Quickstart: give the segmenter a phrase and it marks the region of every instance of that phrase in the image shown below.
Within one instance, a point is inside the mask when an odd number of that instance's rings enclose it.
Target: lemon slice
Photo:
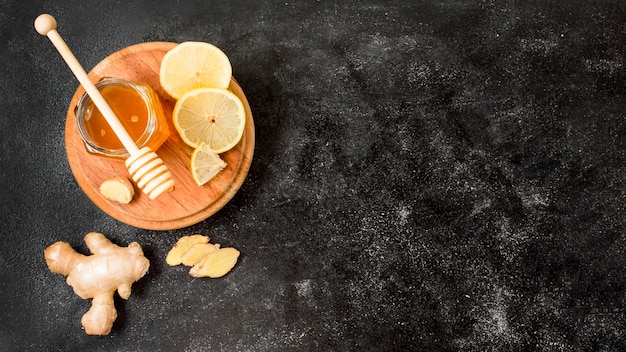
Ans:
[[[232,69],[230,61],[224,52],[217,47],[211,44],[202,42],[183,42],[170,50],[166,53],[161,62],[159,75],[162,88],[171,96],[175,99],[179,99],[183,95],[193,89],[205,87],[224,88],[228,88],[232,74]]]
[[[202,144],[197,148],[195,149],[191,156],[191,170],[194,181],[200,186],[204,185],[226,167],[228,165],[214,152],[206,144]]]
[[[191,91],[181,97],[177,102],[172,113],[174,126],[180,135],[182,140],[188,145],[195,148],[204,143],[216,153],[220,154],[232,148],[241,140],[245,125],[245,111],[241,100],[234,94],[226,89],[212,88],[199,88]]]

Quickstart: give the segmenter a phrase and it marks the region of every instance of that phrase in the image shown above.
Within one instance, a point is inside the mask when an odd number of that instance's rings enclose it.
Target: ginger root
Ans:
[[[129,204],[132,200],[135,193],[133,185],[127,178],[123,177],[117,177],[112,179],[107,180],[102,183],[99,188],[101,194],[106,198],[112,201],[118,202],[122,204]]]
[[[214,244],[208,243],[211,238],[198,234],[181,237],[169,252],[166,258],[166,262],[171,266],[175,266],[181,264],[192,267],[189,272],[190,275],[197,278],[203,277],[218,278],[227,274],[235,265],[241,252],[234,248],[221,248],[219,244]]]
[[[193,266],[199,262],[210,253],[217,252],[221,246],[218,244],[204,243],[200,243],[193,246],[187,251],[182,255],[182,264],[186,266]]]
[[[166,263],[171,266],[175,266],[181,264],[183,260],[182,257],[190,248],[197,244],[208,243],[210,239],[208,236],[204,236],[199,234],[192,235],[182,236],[168,253],[166,257]]]
[[[230,247],[225,248],[220,248],[216,251],[209,253],[198,263],[191,268],[189,274],[194,277],[198,278],[202,277],[217,278],[224,276],[234,267],[238,259],[240,253],[237,249]]]
[[[118,316],[114,304],[113,296],[116,290],[122,299],[129,299],[131,292],[131,285],[145,275],[149,268],[149,260],[145,258],[141,246],[136,242],[132,242],[126,247],[121,247],[111,243],[102,233],[92,232],[86,235],[84,241],[93,255],[87,256],[78,253],[66,242],[57,242],[48,247],[44,252],[44,257],[51,272],[67,276],[67,282],[73,289],[75,293],[83,299],[93,298],[91,308],[83,316],[80,322],[88,335],[106,335],[110,333],[113,323]]]

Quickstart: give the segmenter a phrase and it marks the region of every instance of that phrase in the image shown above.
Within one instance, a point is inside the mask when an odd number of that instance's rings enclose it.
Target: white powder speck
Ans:
[[[296,288],[298,296],[304,298],[310,298],[312,295],[312,284],[310,279],[307,279],[294,283],[294,285]]]

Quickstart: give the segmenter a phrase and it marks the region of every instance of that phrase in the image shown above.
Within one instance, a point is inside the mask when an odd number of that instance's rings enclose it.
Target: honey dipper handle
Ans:
[[[134,141],[127,132],[117,117],[91,80],[72,52],[63,39],[56,30],[57,23],[54,17],[48,14],[42,14],[35,19],[34,25],[37,32],[49,38],[94,103],[105,118],[110,126],[130,155],[134,154],[139,150]]]

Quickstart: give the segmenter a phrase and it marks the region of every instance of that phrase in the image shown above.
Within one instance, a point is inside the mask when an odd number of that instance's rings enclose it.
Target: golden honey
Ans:
[[[116,78],[104,78],[97,82],[96,86],[113,111],[124,128],[140,149],[146,145],[154,151],[168,138],[169,132],[158,97],[149,86],[142,84]],[[80,99],[75,110],[77,121],[78,129],[88,151],[92,153],[113,157],[128,158],[128,153],[106,120],[86,93]]]

